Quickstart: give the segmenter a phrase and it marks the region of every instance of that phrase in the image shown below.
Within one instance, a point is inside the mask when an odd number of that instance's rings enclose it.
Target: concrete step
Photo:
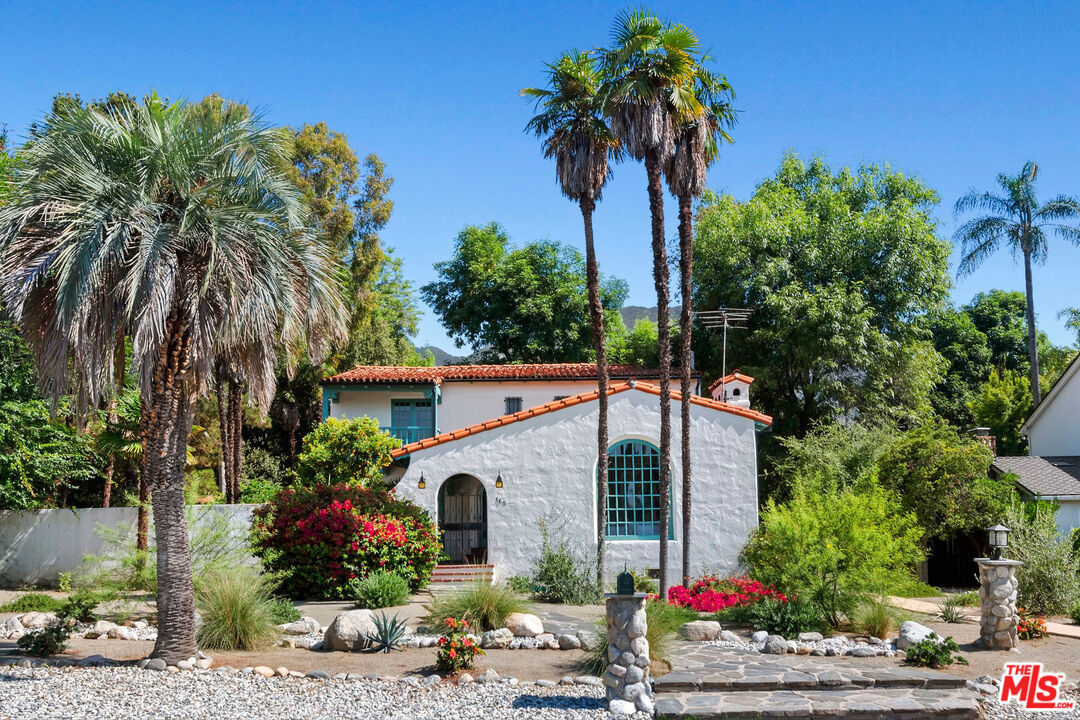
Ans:
[[[860,668],[850,665],[837,665],[833,668],[807,664],[804,669],[749,665],[739,668],[708,668],[673,671],[654,680],[654,692],[757,692],[817,690],[822,691],[848,691],[871,688],[950,689],[966,688],[966,680],[942,673],[912,668]]]
[[[980,717],[978,697],[972,690],[953,688],[928,688],[881,687],[877,688],[860,688],[854,691],[841,693],[829,690],[781,690],[769,692],[744,691],[738,692],[657,692],[655,696],[656,718],[682,718],[698,720],[748,720],[762,718],[791,718],[863,720],[938,718],[945,720],[974,720]]]

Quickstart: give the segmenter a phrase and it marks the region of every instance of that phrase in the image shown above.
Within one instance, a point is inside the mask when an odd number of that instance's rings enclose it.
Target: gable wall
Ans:
[[[594,557],[596,504],[595,485],[597,403],[589,402],[484,432],[414,453],[396,492],[420,503],[436,518],[439,486],[458,472],[474,475],[484,484],[487,493],[489,562],[494,562],[499,578],[528,574],[539,551],[540,537],[537,525],[542,515],[553,517],[565,525],[565,532],[588,554]],[[756,438],[753,420],[711,409],[691,406],[694,481],[693,502],[693,573],[734,571],[740,549],[757,522]],[[609,444],[630,438],[645,439],[659,447],[659,397],[633,390],[611,396],[609,412]],[[607,570],[612,577],[626,565],[640,569],[658,567],[658,540],[607,542]],[[672,403],[674,539],[669,542],[672,579],[681,573],[681,459],[679,455],[679,404]],[[501,472],[505,487],[495,489],[495,477]],[[425,477],[426,489],[416,487],[422,473]]]
[[[1080,376],[1074,374],[1060,381],[1065,383],[1051,403],[1046,406],[1029,430],[1029,454],[1033,456],[1049,456],[1080,455]]]

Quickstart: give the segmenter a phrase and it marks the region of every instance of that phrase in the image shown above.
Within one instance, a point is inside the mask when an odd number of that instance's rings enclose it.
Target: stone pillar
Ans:
[[[648,641],[646,637],[647,621],[645,606],[646,596],[642,592],[631,595],[606,594],[606,631],[608,643],[607,669],[603,680],[610,711],[616,714],[629,715],[638,710],[652,714],[653,710],[649,680],[650,661]]]
[[[1016,560],[977,558],[981,585],[980,589],[981,609],[980,631],[982,645],[989,649],[1011,649],[1017,647],[1017,625],[1019,618],[1017,612],[1017,582],[1015,578],[1016,568],[1024,563]]]

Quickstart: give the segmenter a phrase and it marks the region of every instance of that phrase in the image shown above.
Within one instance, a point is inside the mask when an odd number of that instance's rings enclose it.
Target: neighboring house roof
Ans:
[[[737,369],[729,374],[716,380],[713,384],[709,386],[708,391],[711,393],[714,389],[722,384],[727,384],[737,380],[749,384],[754,383],[754,378],[741,373]]]
[[[1020,485],[1034,495],[1046,497],[1080,496],[1080,456],[1016,456],[1016,457],[995,457],[991,467],[1001,473],[1012,473],[1018,476]]]
[[[395,458],[402,457],[419,450],[425,449],[492,429],[599,399],[599,390],[592,390],[534,407],[421,440],[403,446],[392,452]],[[689,402],[693,404],[729,413],[753,420],[764,425],[771,425],[772,417],[759,412],[692,394]],[[631,380],[609,386],[607,395],[612,395],[634,389],[640,391],[659,396],[660,392],[659,386],[646,382]],[[680,391],[672,390],[671,399],[680,403],[682,398]]]
[[[382,366],[359,366],[350,370],[322,380],[322,384],[355,383],[432,383],[437,385],[445,381],[567,380],[595,380],[598,376],[596,363],[552,363],[545,364],[457,365],[426,367]],[[659,378],[659,369],[625,365],[610,365],[609,376],[614,379],[645,378]],[[694,373],[694,377],[700,377],[700,373]]]
[[[1080,373],[1080,353],[1072,361],[1022,426],[1020,430],[1021,434],[1029,435],[1032,426],[1046,410],[1058,397],[1066,386]]]

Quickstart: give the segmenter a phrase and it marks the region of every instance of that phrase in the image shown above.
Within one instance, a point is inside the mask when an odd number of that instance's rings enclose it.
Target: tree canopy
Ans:
[[[929,406],[929,394],[945,366],[919,319],[942,307],[948,292],[948,243],[937,237],[931,212],[939,196],[919,180],[876,164],[834,173],[820,157],[807,164],[791,153],[784,157],[775,178],[763,181],[746,203],[729,196],[707,196],[697,213],[696,305],[701,308],[744,307],[752,310],[748,331],[729,338],[728,361],[754,376],[757,402],[774,414],[777,435],[804,434],[820,419],[847,416],[909,420]],[[720,346],[713,333],[701,332],[695,349],[700,363],[712,376],[720,373]]]
[[[590,360],[593,354],[589,323],[584,260],[575,248],[553,241],[534,241],[518,247],[513,246],[507,233],[495,222],[482,227],[468,226],[457,235],[452,258],[435,264],[438,279],[423,286],[420,294],[440,319],[457,346],[473,345],[485,360],[503,362],[577,362]],[[605,311],[613,315],[623,303],[627,290],[625,281],[609,278],[601,281],[601,295]]]

